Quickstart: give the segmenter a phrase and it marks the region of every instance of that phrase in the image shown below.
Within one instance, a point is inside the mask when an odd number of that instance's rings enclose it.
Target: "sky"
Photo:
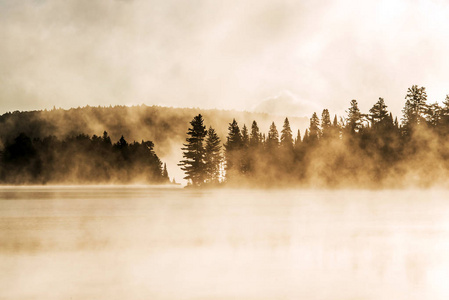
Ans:
[[[327,107],[333,113],[344,114],[351,99],[356,99],[362,111],[367,111],[381,96],[395,115],[401,114],[407,89],[415,84],[426,87],[429,102],[442,102],[449,90],[449,1],[388,0],[362,1],[352,0],[274,1],[262,0],[240,1],[106,0],[0,0],[0,113],[18,110],[36,110],[55,107],[68,108],[89,105],[154,105],[263,111],[295,116],[308,116]]]

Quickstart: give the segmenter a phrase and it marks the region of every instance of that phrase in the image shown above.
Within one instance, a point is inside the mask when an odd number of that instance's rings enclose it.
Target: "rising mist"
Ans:
[[[415,85],[408,89],[401,122],[388,111],[384,99],[380,98],[367,113],[361,113],[356,100],[351,101],[345,117],[334,116],[332,121],[328,110],[324,109],[320,119],[316,113],[312,115],[309,126],[304,132],[302,138],[299,129],[295,139],[288,118],[285,119],[280,133],[273,121],[267,134],[261,132],[255,120],[249,129],[245,124],[241,129],[235,118],[229,125],[223,151],[224,155],[222,164],[210,161],[210,135],[203,123],[203,117],[199,115],[192,120],[184,150],[184,159],[181,164],[191,185],[198,186],[221,183],[229,186],[266,187],[310,187],[333,188],[369,188],[373,189],[442,186],[448,186],[449,156],[447,138],[449,131],[449,96],[447,96],[443,107],[436,103],[428,105],[426,88]],[[219,147],[215,149],[216,162],[220,159]],[[216,170],[212,175],[208,170],[212,168]],[[220,167],[224,171],[219,174]]]

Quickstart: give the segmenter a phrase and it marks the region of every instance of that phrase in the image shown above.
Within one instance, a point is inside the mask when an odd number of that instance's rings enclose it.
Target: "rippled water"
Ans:
[[[244,190],[213,190],[201,191],[176,188],[152,187],[104,187],[0,187],[0,299],[258,299],[449,299],[449,190],[380,191]]]

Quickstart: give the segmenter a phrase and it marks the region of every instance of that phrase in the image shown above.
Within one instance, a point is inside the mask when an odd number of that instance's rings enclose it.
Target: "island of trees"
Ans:
[[[81,134],[65,138],[61,140],[54,136],[48,136],[44,138],[31,138],[24,133],[19,134],[15,139],[8,141],[0,155],[0,183],[7,184],[113,184],[145,183],[158,184],[169,183],[169,178],[166,166],[161,161],[155,153],[153,141],[145,141],[128,143],[123,136],[114,144],[106,131],[102,136]]]
[[[182,149],[184,158],[179,164],[186,174],[185,179],[193,186],[217,185],[271,187],[294,186],[342,188],[346,187],[369,188],[425,187],[435,185],[447,185],[449,181],[449,95],[443,102],[443,107],[437,103],[429,104],[425,88],[415,85],[407,90],[401,122],[388,111],[384,99],[380,98],[366,114],[359,110],[357,100],[351,100],[345,117],[331,117],[327,109],[322,110],[321,120],[316,112],[311,116],[309,126],[302,135],[299,130],[294,134],[286,117],[280,133],[273,121],[267,134],[260,132],[257,122],[253,121],[249,129],[245,124],[241,128],[235,119],[229,124],[227,136],[223,144],[212,127],[206,128],[201,114],[194,117],[188,130],[186,142]]]

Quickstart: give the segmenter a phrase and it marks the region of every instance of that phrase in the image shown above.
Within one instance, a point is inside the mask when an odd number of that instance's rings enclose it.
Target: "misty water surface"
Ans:
[[[383,191],[320,191],[306,190],[270,191],[229,190],[203,191],[174,188],[124,187],[5,187],[0,189],[0,299],[280,299],[449,299],[449,214],[448,192],[443,190]]]

